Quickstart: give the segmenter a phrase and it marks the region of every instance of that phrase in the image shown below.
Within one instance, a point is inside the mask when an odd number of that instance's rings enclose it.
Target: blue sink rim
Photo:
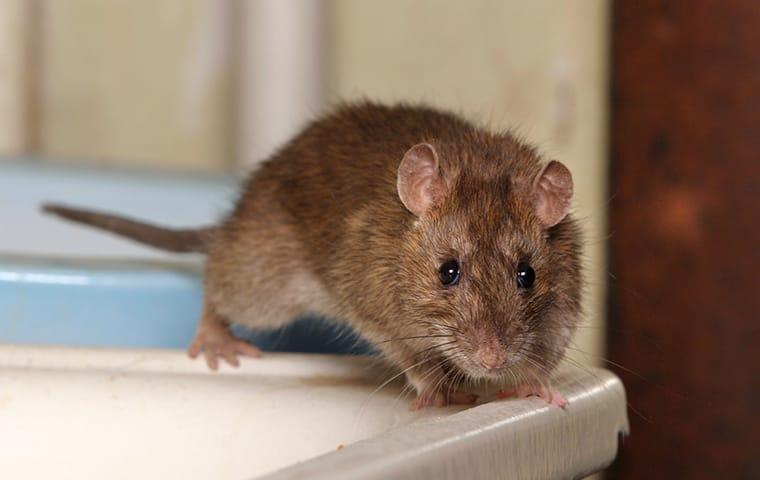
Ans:
[[[23,319],[11,331],[2,324],[8,316],[7,305],[0,305],[0,342],[134,348],[186,348],[192,337],[200,314],[202,298],[202,279],[200,265],[179,262],[60,259],[47,257],[25,258],[0,254],[0,299],[8,285],[44,300],[54,290],[53,296],[64,296],[64,301],[75,304],[74,314],[67,319],[80,334],[66,332],[62,335],[60,330],[47,328],[54,319],[52,314],[40,310],[38,301],[16,313]],[[236,335],[268,351],[281,351],[311,353],[373,354],[377,351],[348,327],[321,317],[309,316],[298,319],[279,330],[255,331],[236,325],[233,329]],[[99,321],[105,322],[98,334],[90,328],[80,333],[87,321],[79,317],[87,315],[89,301],[93,301],[113,314]],[[134,316],[145,317],[147,311],[136,305],[130,305],[116,298],[127,295],[134,304],[145,303],[144,297],[149,297],[154,304],[163,302],[174,318],[156,316],[134,321]],[[67,293],[82,288],[93,288],[95,297],[83,298]],[[146,332],[147,337],[139,335],[141,329]],[[47,293],[34,291],[43,288]]]

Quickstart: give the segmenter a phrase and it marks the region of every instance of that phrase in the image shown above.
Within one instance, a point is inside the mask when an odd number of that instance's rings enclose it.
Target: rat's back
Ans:
[[[427,107],[405,105],[389,106],[364,102],[342,106],[326,116],[313,122],[257,169],[248,181],[234,216],[241,217],[260,214],[267,206],[262,204],[261,192],[288,217],[304,246],[312,255],[325,259],[339,255],[345,246],[346,229],[361,216],[375,215],[374,224],[380,234],[398,230],[409,213],[399,201],[396,189],[397,170],[404,153],[413,145],[425,141],[456,142],[461,136],[477,131],[472,125],[454,115]]]

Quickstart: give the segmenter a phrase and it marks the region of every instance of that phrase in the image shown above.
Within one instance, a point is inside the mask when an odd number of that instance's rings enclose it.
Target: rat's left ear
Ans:
[[[573,193],[573,182],[571,173],[563,164],[557,161],[551,161],[537,177],[534,183],[535,205],[535,213],[545,228],[549,228],[557,224],[568,214]]]

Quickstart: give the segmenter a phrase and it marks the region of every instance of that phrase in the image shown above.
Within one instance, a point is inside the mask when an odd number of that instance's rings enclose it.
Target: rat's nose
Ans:
[[[477,352],[477,357],[481,365],[487,369],[491,370],[500,368],[504,363],[506,359],[506,353],[500,345],[485,344],[480,347]]]

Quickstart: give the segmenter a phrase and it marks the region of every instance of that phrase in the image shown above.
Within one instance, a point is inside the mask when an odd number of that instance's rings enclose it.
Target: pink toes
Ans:
[[[239,356],[256,357],[261,357],[261,351],[254,346],[242,340],[235,338],[229,331],[221,332],[218,330],[210,331],[199,331],[195,338],[188,349],[188,355],[192,358],[196,358],[203,352],[208,368],[213,371],[218,370],[220,357],[231,366],[236,367],[240,366]]]
[[[235,340],[235,351],[241,355],[249,357],[256,358],[260,357],[262,353],[260,349],[243,340]]]
[[[410,404],[410,410],[419,410],[428,407],[442,407],[450,405],[473,405],[479,396],[470,393],[458,391],[448,393],[444,390],[446,389],[420,393],[416,399]],[[539,397],[547,403],[564,409],[568,403],[566,399],[560,392],[549,387],[537,385],[521,385],[519,386],[503,390],[497,393],[497,398],[516,398]]]
[[[428,407],[444,407],[450,405],[469,405],[474,404],[478,397],[477,395],[459,391],[449,393],[444,391],[437,391],[420,393],[416,399],[410,404],[410,410],[419,410]]]
[[[202,343],[197,335],[189,347],[187,352],[189,357],[194,359],[198,357],[202,349]]]
[[[564,409],[568,402],[560,392],[549,387],[537,385],[520,385],[520,386],[500,391],[496,394],[500,398],[510,398],[514,397],[518,398],[537,397],[541,398],[547,403]]]

